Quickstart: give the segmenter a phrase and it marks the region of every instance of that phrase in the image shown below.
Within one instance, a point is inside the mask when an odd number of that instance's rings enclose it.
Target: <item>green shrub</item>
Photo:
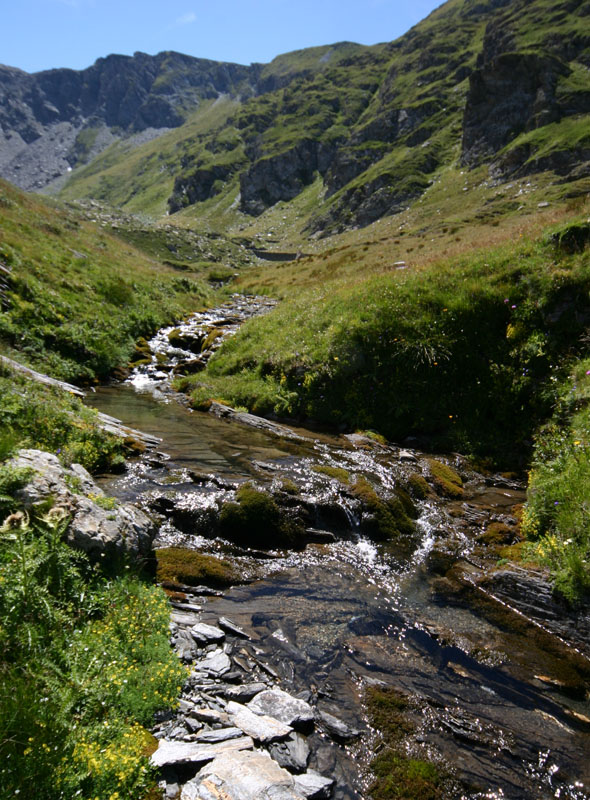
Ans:
[[[80,399],[59,389],[39,384],[16,372],[4,369],[0,373],[0,433],[6,453],[21,447],[41,449],[58,454],[64,464],[79,463],[91,471],[104,470],[115,467],[120,463],[125,447],[123,441],[104,432],[99,426],[96,412],[84,406]]]
[[[588,499],[588,488],[590,484],[590,359],[584,359],[576,365],[569,379],[562,384],[559,399],[552,421],[541,429],[536,437],[534,458],[529,477],[528,493],[521,526],[523,533],[532,543],[526,552],[530,556],[551,568],[557,590],[571,603],[579,603],[590,596],[590,503]]]

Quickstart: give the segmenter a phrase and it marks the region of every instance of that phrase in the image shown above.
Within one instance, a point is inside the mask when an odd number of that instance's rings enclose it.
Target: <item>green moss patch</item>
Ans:
[[[408,756],[403,750],[403,739],[413,732],[414,727],[409,717],[410,703],[406,697],[391,687],[371,687],[366,690],[365,699],[371,724],[378,731],[382,741],[382,748],[377,756],[371,761],[371,769],[375,778],[369,789],[371,797],[375,800],[395,800],[400,797],[409,800],[438,800],[443,797],[442,784],[445,777],[438,766],[427,760]]]
[[[327,475],[329,477],[333,478],[341,483],[346,485],[350,484],[350,473],[343,468],[335,467],[328,465],[315,465],[311,468],[314,472]]]
[[[371,537],[379,541],[400,541],[414,536],[416,530],[411,518],[416,515],[415,509],[412,502],[407,494],[398,489],[395,495],[387,498],[381,498],[365,477],[359,477],[351,489],[352,493],[363,505],[363,515],[361,526],[364,532]]]
[[[462,480],[458,473],[448,465],[435,459],[428,459],[428,465],[433,481],[438,493],[451,498],[457,499],[463,496]]]
[[[485,532],[479,536],[479,541],[480,541],[487,545],[509,545],[514,541],[515,535],[515,529],[512,527],[503,523],[498,522],[494,522],[487,526]]]
[[[225,503],[221,510],[219,520],[219,531],[222,536],[243,546],[267,548],[302,546],[303,527],[297,520],[290,517],[286,511],[280,508],[272,496],[266,492],[256,488],[249,482],[240,487],[236,494],[236,502]]]
[[[178,583],[193,586],[202,584],[217,587],[226,587],[239,582],[239,578],[233,566],[227,561],[213,556],[182,548],[173,547],[156,550],[157,568],[157,580],[163,584],[173,584]]]
[[[419,473],[413,473],[408,479],[409,488],[412,495],[419,500],[423,500],[431,494],[431,489],[425,478]]]

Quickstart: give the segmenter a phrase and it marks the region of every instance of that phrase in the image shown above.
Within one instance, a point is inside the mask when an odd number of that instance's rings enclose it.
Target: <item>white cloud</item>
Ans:
[[[178,27],[188,25],[193,23],[197,21],[197,16],[195,12],[187,12],[187,13],[177,18],[174,23],[174,27]]]

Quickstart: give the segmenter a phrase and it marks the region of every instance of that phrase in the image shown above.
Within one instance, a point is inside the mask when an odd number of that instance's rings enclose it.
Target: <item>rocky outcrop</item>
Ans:
[[[294,147],[286,150],[280,154],[262,158],[257,161],[245,172],[240,175],[241,209],[247,213],[257,215],[280,200],[291,200],[301,192],[304,187],[312,183],[317,171],[324,172],[330,160],[330,151],[315,141],[303,140]]]
[[[209,168],[200,168],[187,175],[183,173],[175,179],[173,193],[169,199],[168,204],[170,213],[174,213],[189,205],[209,199],[219,193],[225,181],[227,181],[235,170],[235,165],[215,165]]]
[[[471,167],[493,155],[523,131],[534,129],[558,120],[561,114],[555,95],[558,78],[569,73],[569,68],[556,58],[529,53],[504,53],[471,74],[463,122],[462,161]]]
[[[80,465],[74,464],[69,468],[63,466],[55,455],[40,450],[20,450],[10,463],[12,467],[31,469],[31,476],[28,482],[16,495],[28,511],[51,500],[55,508],[63,509],[69,521],[65,536],[68,543],[95,559],[104,556],[127,556],[135,558],[149,554],[156,531],[155,525],[147,515],[130,504],[111,501],[96,484],[88,472]]]
[[[277,685],[278,673],[262,657],[263,652],[238,625],[223,616],[204,624],[197,596],[192,596],[191,603],[172,601],[171,642],[179,656],[190,665],[190,675],[183,689],[177,712],[163,713],[154,730],[159,745],[151,757],[151,764],[160,770],[167,797],[206,800],[213,798],[238,800],[266,798],[270,800],[320,800],[331,797],[334,779],[309,768],[310,760],[316,767],[320,758],[313,752],[315,721],[338,750],[350,738],[341,734],[350,731],[348,726],[300,697],[291,695]],[[220,669],[210,669],[214,661]],[[293,727],[301,729],[305,732],[294,732]],[[313,693],[305,692],[310,701]]]
[[[154,57],[140,52],[132,56],[114,55],[99,59],[86,70],[55,69],[32,74],[0,64],[0,175],[26,189],[39,189],[85,159],[89,147],[99,143],[98,152],[120,136],[152,130],[155,135],[182,124],[188,111],[196,108],[203,99],[215,98],[223,94],[249,96],[260,68],[199,59],[173,52],[162,52]]]

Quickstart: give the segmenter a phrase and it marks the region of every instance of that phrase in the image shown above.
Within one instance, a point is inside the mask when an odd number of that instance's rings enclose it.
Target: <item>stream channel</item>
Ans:
[[[151,343],[153,361],[136,369],[125,383],[97,388],[87,403],[131,426],[161,439],[160,445],[128,463],[126,473],[101,479],[106,492],[159,513],[162,526],[155,547],[177,545],[233,559],[245,581],[215,596],[199,597],[203,622],[213,624],[224,615],[248,632],[289,693],[308,692],[313,704],[362,733],[344,744],[335,742],[319,729],[312,736],[311,767],[336,780],[332,795],[339,800],[369,798],[367,767],[378,739],[366,720],[362,698],[366,685],[390,685],[411,699],[412,728],[404,745],[410,755],[446,763],[457,780],[455,798],[574,799],[590,798],[590,743],[588,619],[561,610],[552,599],[544,576],[508,567],[489,578],[498,558],[486,530],[501,530],[505,545],[518,536],[514,508],[525,499],[521,485],[499,475],[479,475],[460,457],[444,458],[463,478],[462,496],[450,499],[433,490],[430,456],[416,450],[377,442],[363,435],[341,436],[272,424],[215,406],[216,413],[191,412],[170,389],[170,374],[183,372],[183,361],[196,371],[205,339],[217,346],[249,316],[270,310],[269,301],[235,298],[225,306],[158,333]],[[251,480],[305,516],[310,543],[300,550],[247,549],[212,536],[210,522],[222,502],[233,499],[237,486]],[[413,474],[423,475],[432,488],[418,504],[416,533],[407,544],[374,541],[364,533],[362,508],[346,484],[363,475],[382,497],[407,484]],[[334,468],[346,471],[347,479],[335,477]],[[534,599],[522,598],[523,585]]]

